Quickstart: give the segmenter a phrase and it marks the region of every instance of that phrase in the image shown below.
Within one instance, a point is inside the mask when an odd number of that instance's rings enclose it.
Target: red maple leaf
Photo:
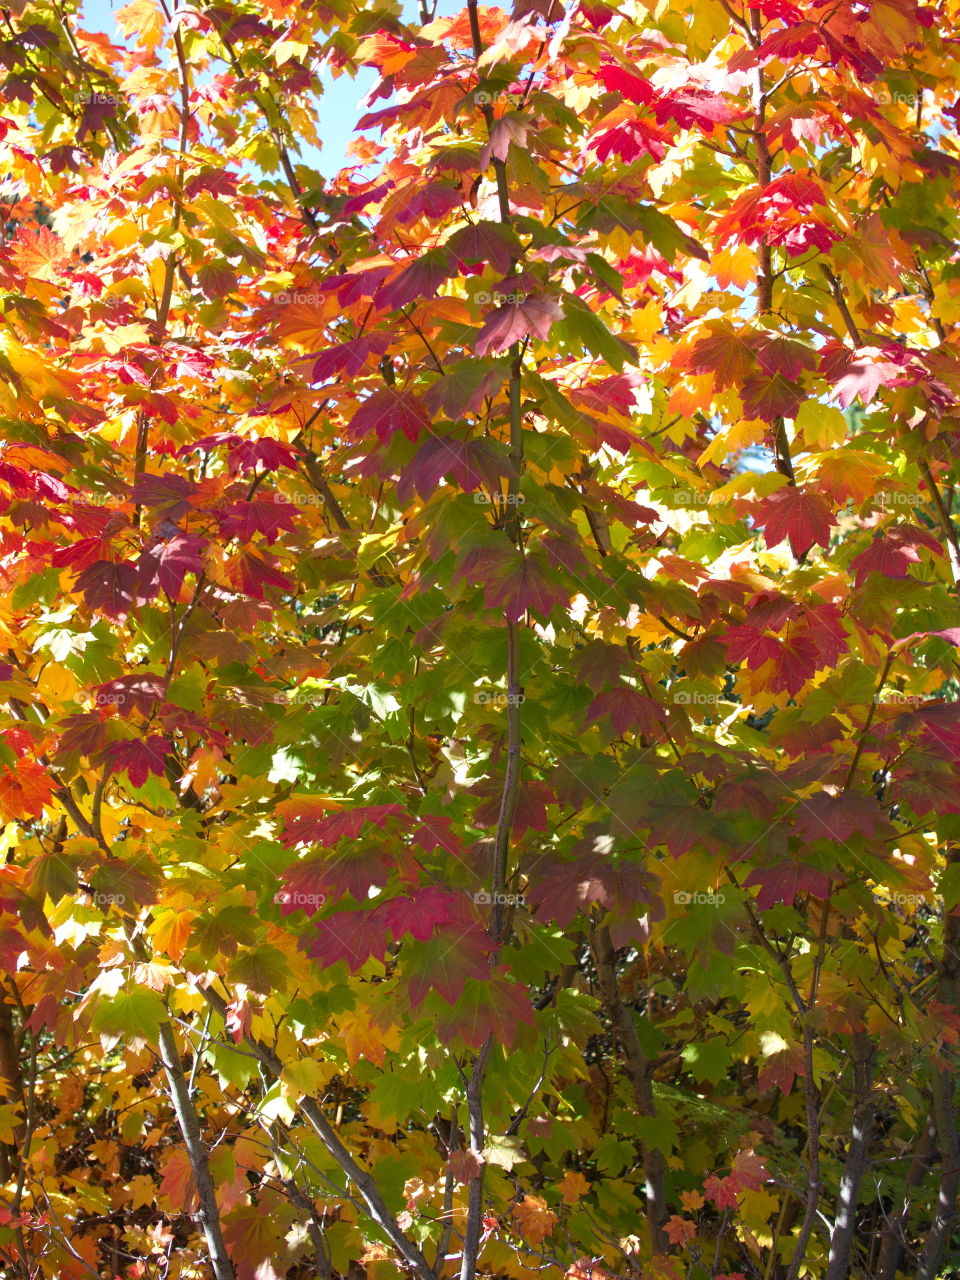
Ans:
[[[685,364],[690,373],[697,375],[709,372],[713,374],[715,385],[719,388],[742,385],[755,364],[755,356],[750,340],[726,322],[713,322],[708,326],[709,332],[698,339],[686,360],[680,353],[673,362],[677,367]]]
[[[346,963],[351,972],[357,972],[371,957],[383,961],[389,945],[387,926],[372,910],[337,911],[319,922],[316,935],[306,948],[307,954],[324,968],[328,968],[341,961]]]
[[[923,546],[937,554],[943,555],[943,551],[938,543],[920,530],[908,525],[897,525],[875,533],[869,547],[851,560],[850,567],[856,571],[855,586],[859,588],[870,573],[878,573],[887,578],[902,579],[907,577],[910,566],[921,561],[917,546]]]
[[[787,691],[793,697],[817,670],[819,658],[819,650],[813,639],[808,636],[794,633],[787,636],[782,642],[778,642],[778,651],[774,659],[775,669],[769,683],[770,691],[774,693]]]
[[[397,854],[365,845],[360,848],[354,848],[331,857],[312,857],[288,870],[284,876],[284,888],[277,895],[283,915],[302,909],[309,915],[316,914],[329,900],[339,900],[349,893],[358,904],[366,903],[372,888],[386,885],[397,862]]]
[[[598,832],[595,837],[579,841],[575,849],[581,855],[570,861],[541,864],[527,891],[527,895],[536,907],[538,921],[549,921],[567,929],[579,912],[589,916],[591,906],[598,904],[606,911],[645,905],[654,920],[663,919],[665,912],[659,892],[660,883],[657,877],[637,864],[627,861],[615,864],[610,853],[593,846],[611,842],[608,835]]]
[[[259,600],[264,599],[264,588],[268,586],[284,591],[292,591],[292,585],[289,579],[274,567],[267,558],[269,552],[259,556],[250,547],[242,547],[228,565],[238,583],[240,590],[246,595]]]
[[[142,739],[121,741],[112,744],[102,753],[110,768],[110,774],[125,771],[133,787],[143,787],[150,772],[159,777],[165,777],[165,761],[172,751],[170,743],[162,737],[155,734]]]
[[[649,122],[637,117],[596,134],[591,144],[599,162],[603,162],[613,154],[628,164],[643,155],[649,155],[658,162],[664,158],[670,139],[661,129]]]
[[[79,575],[74,582],[73,590],[82,592],[87,606],[121,622],[125,620],[138,599],[139,574],[135,565],[127,562],[115,563],[99,560]]]
[[[721,638],[728,651],[728,662],[733,663],[746,662],[751,670],[757,669],[766,662],[778,657],[780,650],[780,641],[774,636],[767,635],[761,627],[750,625],[742,625],[729,628]]]
[[[429,418],[419,397],[412,392],[387,387],[368,396],[356,410],[347,429],[350,438],[358,440],[372,433],[381,441],[387,441],[399,430],[409,439],[414,441],[429,424]]]
[[[890,827],[876,798],[849,793],[832,794],[828,791],[822,791],[802,801],[796,811],[795,829],[806,840],[826,839],[841,842],[858,833],[872,837]]]
[[[285,802],[281,815],[285,823],[279,839],[290,848],[302,843],[330,845],[342,839],[356,839],[369,823],[381,828],[389,818],[406,816],[406,811],[402,805],[394,803],[372,806],[360,806],[332,813],[318,798],[311,805],[311,798]]]
[[[757,526],[763,528],[767,545],[771,547],[788,538],[794,554],[798,558],[806,554],[816,542],[825,547],[829,546],[831,528],[837,523],[829,504],[819,493],[788,484],[775,491],[761,502],[756,517]]]
[[[796,1076],[805,1076],[805,1060],[802,1045],[794,1045],[778,1051],[766,1057],[758,1072],[758,1091],[763,1093],[775,1088],[785,1095],[791,1093]]]
[[[779,417],[794,418],[803,398],[802,390],[782,374],[778,372],[771,375],[750,378],[743,382],[740,391],[745,413],[749,417],[771,422]]]
[[[483,979],[470,978],[465,981],[462,992],[451,1012],[437,1019],[437,1033],[442,1042],[461,1040],[478,1050],[491,1036],[494,1042],[509,1046],[513,1044],[522,1025],[533,1025],[534,1019],[530,1002],[523,987],[518,984],[487,977]]]
[[[487,318],[474,340],[474,349],[479,357],[505,350],[528,335],[534,335],[544,341],[548,336],[552,325],[560,316],[561,310],[558,300],[545,294],[536,294],[525,298],[522,302],[512,303],[496,308]]]
[[[406,267],[391,281],[380,289],[376,297],[377,305],[387,309],[398,309],[420,297],[435,298],[441,286],[455,269],[455,259],[446,247],[428,251]]]
[[[599,693],[589,705],[584,722],[585,726],[609,716],[614,731],[619,738],[632,728],[637,727],[642,734],[649,737],[662,736],[666,731],[666,711],[659,703],[629,686],[620,684],[617,688]]]
[[[757,897],[757,906],[763,912],[781,902],[791,904],[799,894],[805,893],[822,900],[829,896],[832,877],[813,867],[794,861],[783,861],[770,867],[753,869],[743,882],[743,887],[760,886],[760,891]]]
[[[202,553],[207,544],[206,540],[194,534],[177,531],[167,538],[159,538],[144,549],[137,563],[139,574],[139,590],[142,600],[152,599],[160,589],[173,600],[179,599],[185,576],[189,573],[199,575],[202,568]]]
[[[521,256],[521,246],[515,234],[502,224],[486,220],[464,226],[447,241],[447,247],[458,258],[468,263],[475,262],[489,263],[494,269],[502,273],[509,271],[514,261]],[[504,285],[504,292],[509,292],[508,286]]]

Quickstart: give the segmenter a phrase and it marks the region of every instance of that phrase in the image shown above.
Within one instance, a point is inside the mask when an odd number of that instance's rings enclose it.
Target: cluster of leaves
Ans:
[[[960,1027],[960,799],[958,452],[960,405],[956,9],[946,3],[665,0],[655,5],[528,0],[441,16],[347,3],[131,3],[117,13],[121,43],[86,29],[71,0],[24,0],[5,12],[0,357],[0,960],[0,1256],[17,1280],[95,1275],[236,1280],[564,1276],[577,1280],[936,1278],[954,1250],[960,1150],[953,1095]],[[326,185],[299,155],[322,135],[321,67],[379,74],[345,169]]]

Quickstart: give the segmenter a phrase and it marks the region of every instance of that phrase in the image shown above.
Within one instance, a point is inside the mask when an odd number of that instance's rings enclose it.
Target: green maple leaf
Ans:
[[[169,1017],[163,1001],[157,992],[143,986],[131,986],[99,1001],[91,1021],[92,1030],[103,1037],[121,1039],[135,1047],[157,1043],[160,1026]]]

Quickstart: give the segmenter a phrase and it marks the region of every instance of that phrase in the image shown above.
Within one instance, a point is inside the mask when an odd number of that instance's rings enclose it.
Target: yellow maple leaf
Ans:
[[[0,1109],[0,1141],[13,1146],[17,1140],[17,1132],[23,1127],[23,1118],[17,1106],[12,1104],[1,1104]]]
[[[538,1196],[525,1195],[522,1201],[513,1207],[513,1215],[520,1233],[529,1244],[538,1245],[551,1234],[557,1221],[557,1216],[547,1205],[545,1200]]]
[[[862,451],[847,449],[839,449],[824,455],[818,468],[819,484],[835,502],[842,503],[850,499],[859,504],[876,494],[879,479],[884,469],[884,464],[881,460]]]
[[[115,17],[116,23],[125,36],[137,36],[141,47],[152,51],[162,41],[166,20],[162,10],[155,0],[134,0],[117,11]]]
[[[564,1204],[574,1204],[590,1191],[590,1183],[581,1173],[571,1170],[567,1170],[558,1186]]]
[[[714,255],[711,265],[713,275],[719,285],[723,288],[734,286],[742,288],[756,278],[757,270],[757,251],[746,244],[727,248]]]
[[[281,1075],[282,1084],[298,1097],[319,1095],[336,1073],[335,1063],[308,1058],[302,1058],[284,1065]]]
[[[379,1027],[360,1011],[349,1011],[338,1017],[340,1037],[345,1047],[350,1064],[355,1065],[362,1057],[383,1067],[387,1048],[395,1049],[399,1047],[399,1035],[394,1027],[383,1028]]]
[[[845,416],[839,409],[825,405],[813,400],[809,400],[802,403],[795,417],[795,430],[798,435],[802,435],[803,441],[809,448],[817,450],[827,450],[845,439],[849,431],[849,425]]]
[[[164,910],[159,913],[149,931],[157,950],[167,955],[176,962],[182,959],[196,913],[188,910]]]
[[[152,1178],[144,1173],[132,1178],[126,1189],[132,1197],[131,1206],[134,1210],[155,1203],[157,1188]]]

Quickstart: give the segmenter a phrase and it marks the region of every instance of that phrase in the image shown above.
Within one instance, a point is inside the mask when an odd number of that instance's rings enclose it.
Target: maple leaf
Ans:
[[[765,371],[772,374],[780,374],[789,382],[796,382],[804,371],[812,370],[818,363],[817,353],[814,349],[794,339],[781,335],[764,332],[754,341],[754,349],[760,364]]]
[[[139,575],[136,565],[126,562],[116,563],[98,560],[75,579],[73,590],[82,592],[87,606],[121,622],[125,620],[138,599]]]
[[[750,378],[743,382],[740,392],[745,412],[749,417],[773,423],[779,417],[793,418],[803,399],[803,393],[799,387],[778,372],[766,377]]]
[[[774,671],[769,683],[770,692],[775,693],[786,691],[793,697],[816,671],[819,663],[820,650],[812,638],[806,635],[793,633],[787,636],[782,642],[778,642],[777,652],[774,657]]]
[[[463,492],[474,492],[485,486],[492,491],[499,491],[501,477],[512,474],[515,470],[508,457],[499,455],[492,443],[482,439],[462,442],[457,440],[433,436],[419,449],[404,471],[397,485],[398,498],[403,503],[409,502],[415,489],[423,499],[428,499],[444,476],[452,476]]]
[[[742,625],[728,628],[721,640],[727,646],[729,662],[734,663],[746,662],[750,669],[756,669],[768,661],[778,659],[781,647],[780,642],[775,636],[767,635],[763,629],[754,625]]]
[[[440,926],[429,939],[411,946],[409,954],[405,954],[403,971],[410,999],[414,1006],[419,1006],[433,990],[437,991],[449,1005],[454,1005],[463,991],[465,982],[471,978],[485,984],[490,975],[489,953],[491,940],[475,921],[462,925],[459,921],[452,927]]]
[[[767,545],[771,547],[788,538],[795,557],[803,557],[816,542],[825,547],[829,546],[831,528],[837,523],[828,502],[817,493],[792,485],[786,485],[776,490],[761,502],[756,517],[756,524],[763,529]]]
[[[555,607],[568,605],[570,592],[547,566],[542,556],[536,553],[529,553],[522,557],[512,555],[506,569],[488,580],[484,592],[484,603],[487,608],[501,607],[509,620],[519,622],[529,611],[547,620]]]
[[[632,119],[605,130],[595,136],[591,144],[599,162],[603,162],[613,156],[629,163],[646,154],[656,161],[664,160],[669,139],[659,127],[641,119]]]
[[[228,468],[231,475],[244,474],[262,467],[266,471],[277,471],[283,468],[297,470],[298,458],[297,451],[289,444],[267,437],[249,439],[227,432],[206,436],[182,448],[178,453],[182,456],[199,450],[207,453],[220,446],[226,446],[228,453]]]
[[[895,385],[905,375],[900,361],[890,360],[888,351],[875,348],[859,348],[852,353],[840,343],[825,349],[821,356],[821,372],[833,382],[833,392],[839,399],[841,405],[845,410],[858,396],[864,405],[869,404],[881,386]]]
[[[645,820],[650,826],[650,844],[664,844],[674,858],[693,849],[703,847],[715,850],[718,844],[725,841],[725,827],[717,818],[702,809],[693,799],[652,801],[646,808]]]
[[[651,103],[656,96],[656,91],[646,78],[638,75],[620,66],[605,65],[600,67],[597,73],[598,77],[607,89],[618,91],[631,101],[647,104]]]
[[[553,1231],[558,1221],[558,1215],[548,1208],[546,1201],[541,1196],[524,1195],[523,1199],[513,1207],[513,1214],[519,1232],[525,1241],[534,1246],[540,1245]]]
[[[697,340],[687,358],[680,355],[674,358],[674,364],[681,368],[685,364],[691,374],[713,373],[717,388],[742,385],[755,364],[756,359],[750,338],[734,328],[728,322],[713,322],[709,327],[709,332]]]
[[[442,411],[452,418],[461,417],[464,412],[476,413],[487,398],[494,398],[502,391],[509,374],[509,362],[505,357],[483,360],[470,359],[458,361],[444,370],[444,374],[428,387],[424,395],[424,402],[431,412],[438,414]]]
[[[428,251],[407,266],[391,281],[381,287],[376,296],[377,305],[391,310],[401,308],[420,297],[432,298],[436,297],[442,285],[454,271],[455,263],[454,254],[446,247]]]
[[[349,377],[354,377],[362,371],[371,359],[379,359],[389,347],[391,339],[389,334],[382,332],[373,332],[331,347],[317,358],[312,368],[311,382],[325,382],[335,375],[345,373]]]
[[[480,151],[479,165],[482,172],[489,166],[492,157],[505,162],[511,146],[522,148],[526,141],[527,135],[531,127],[530,119],[519,113],[509,112],[497,118],[491,128],[489,140]]]
[[[515,1043],[522,1026],[532,1026],[534,1022],[533,1011],[524,988],[514,983],[499,981],[488,976],[482,979],[474,977],[464,979],[462,990],[452,1010],[437,1018],[437,1033],[444,1043],[460,1040],[479,1050],[489,1038],[508,1047]]]
[[[5,768],[0,773],[0,812],[7,821],[39,818],[53,796],[53,785],[51,777],[42,766],[32,760],[20,760],[17,765],[15,771]]]
[[[340,911],[327,916],[318,924],[317,932],[305,949],[308,955],[319,962],[321,967],[328,968],[343,960],[352,972],[356,972],[371,958],[383,960],[389,946],[387,927],[376,915],[374,911],[360,909],[355,911]],[[290,909],[296,909],[296,903]]]
[[[315,914],[328,900],[339,900],[348,892],[359,905],[366,901],[372,888],[382,887],[388,882],[396,857],[381,849],[365,847],[340,853],[331,859],[313,857],[297,865],[285,873],[284,888],[277,896],[284,916],[302,908],[309,914]]]
[[[130,491],[129,498],[139,505],[157,509],[157,514],[172,521],[177,521],[190,511],[190,499],[198,493],[198,486],[187,478],[174,473],[155,474],[151,473],[143,473],[137,480]]]
[[[400,430],[409,440],[415,440],[429,424],[429,419],[421,400],[415,393],[389,387],[372,393],[360,405],[351,419],[348,430],[351,439],[361,439],[373,432],[381,442],[387,441]]]
[[[179,599],[186,573],[199,575],[202,568],[202,552],[208,544],[206,540],[194,534],[180,532],[173,527],[169,537],[158,538],[143,551],[137,563],[139,578],[138,590],[141,598],[145,600],[151,599],[160,590],[174,600]]]
[[[772,1053],[766,1054],[758,1073],[758,1090],[763,1093],[775,1088],[784,1095],[788,1095],[792,1090],[796,1076],[805,1076],[805,1059],[802,1045],[787,1046]]]
[[[621,677],[628,673],[633,665],[625,648],[619,645],[611,644],[598,640],[591,640],[580,652],[577,659],[577,673],[579,680],[595,691],[606,685],[620,686]]]
[[[456,1150],[451,1153],[448,1162],[448,1168],[458,1185],[465,1185],[477,1178],[482,1172],[484,1161],[473,1152],[469,1150]]]
[[[235,1208],[222,1217],[223,1237],[236,1271],[237,1280],[282,1280],[288,1268],[288,1251],[279,1222],[256,1205],[246,1204]]]
[[[226,541],[236,538],[241,543],[250,542],[256,534],[262,534],[267,542],[279,541],[281,533],[289,532],[295,527],[298,508],[294,503],[279,500],[281,495],[274,495],[274,500],[256,498],[252,500],[233,503],[215,513],[221,534]]]
[[[375,908],[377,918],[386,928],[391,939],[399,939],[408,935],[420,941],[427,941],[437,927],[451,925],[460,922],[467,926],[469,920],[464,907],[463,896],[435,886],[431,886],[417,891],[414,896],[402,896],[385,901]]]
[[[684,1247],[691,1241],[696,1238],[697,1232],[696,1223],[689,1219],[685,1219],[676,1215],[671,1215],[664,1224],[664,1231],[671,1244],[675,1246]]]
[[[521,246],[516,234],[499,222],[481,221],[460,229],[447,242],[447,246],[456,257],[465,261],[489,263],[494,269],[502,273],[508,272],[521,255]],[[510,292],[505,285],[503,292]]]
[[[282,591],[289,591],[293,587],[290,579],[278,571],[271,562],[272,556],[268,559],[266,555],[258,555],[248,547],[243,547],[229,563],[228,568],[235,576],[240,590],[253,599],[262,600],[265,595],[264,587],[272,587]]]
[[[822,791],[803,800],[797,811],[795,824],[797,832],[807,840],[826,839],[843,842],[859,832],[871,838],[889,830],[889,825],[880,806],[875,799],[850,793],[833,794],[828,791]]]
[[[902,579],[907,577],[911,565],[920,563],[919,545],[942,555],[942,548],[921,531],[907,525],[895,525],[875,533],[869,547],[851,560],[849,567],[855,571],[855,586],[859,588],[871,573],[878,573],[887,578]]]
[[[161,1154],[159,1161],[161,1177],[159,1188],[155,1188],[159,1203],[170,1212],[194,1212],[200,1203],[188,1153],[182,1147],[174,1146]]]
[[[374,806],[358,806],[348,810],[329,812],[334,804],[321,797],[306,797],[286,802],[281,811],[284,823],[281,839],[289,848],[302,843],[317,844],[332,844],[342,839],[355,840],[369,823],[382,828],[389,818],[406,818],[406,811],[402,805],[391,803]]]
[[[744,887],[760,886],[757,898],[757,907],[764,912],[780,902],[791,904],[801,894],[809,894],[814,898],[825,899],[829,896],[833,877],[806,864],[787,860],[765,868],[754,868],[743,881]]]
[[[639,730],[644,736],[658,738],[664,736],[667,730],[665,709],[652,699],[629,686],[620,684],[617,688],[600,693],[592,701],[587,710],[584,722],[587,726],[609,715],[614,732],[618,737],[623,736],[629,729],[639,726]]]
[[[564,928],[569,927],[579,912],[589,916],[591,907],[598,903],[606,912],[620,909],[635,910],[641,903],[654,920],[662,919],[665,913],[662,900],[659,895],[660,883],[654,874],[624,859],[615,864],[606,850],[613,842],[605,832],[597,831],[577,844],[578,855],[574,860],[545,864],[528,888],[527,895],[536,907],[538,920],[550,920]]]
[[[548,338],[552,325],[561,315],[560,303],[557,299],[544,294],[532,294],[520,302],[511,302],[492,311],[477,334],[473,344],[476,354],[481,357],[504,350],[528,335],[532,335],[544,340]]]
[[[143,739],[115,742],[106,748],[103,755],[109,766],[110,773],[126,772],[131,784],[135,787],[142,787],[151,773],[161,777],[165,777],[166,759],[172,752],[172,747],[166,739],[157,735],[150,735]]]

